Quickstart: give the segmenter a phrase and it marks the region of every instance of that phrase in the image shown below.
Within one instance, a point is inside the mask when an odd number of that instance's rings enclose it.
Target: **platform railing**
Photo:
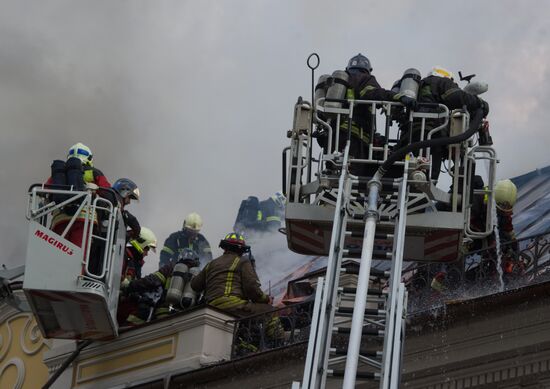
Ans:
[[[95,194],[93,190],[81,191],[73,190],[70,186],[65,189],[57,189],[64,186],[36,184],[29,189],[29,199],[26,214],[27,219],[38,223],[51,230],[54,217],[61,214],[70,217],[60,236],[64,238],[78,219],[83,220],[83,227],[82,246],[84,254],[81,260],[83,269],[82,277],[104,282],[108,277],[113,255],[112,244],[115,238],[116,222],[118,207],[110,201]],[[101,264],[95,273],[91,267],[90,255],[94,246],[102,247],[100,258],[93,258],[95,263]],[[111,188],[100,188],[99,190],[110,192]],[[101,234],[94,231],[99,228],[103,229]],[[55,196],[64,200],[51,200]],[[98,212],[104,215],[98,219]],[[69,206],[71,211],[67,213]],[[94,225],[99,225],[95,229]],[[99,226],[100,222],[104,225]]]

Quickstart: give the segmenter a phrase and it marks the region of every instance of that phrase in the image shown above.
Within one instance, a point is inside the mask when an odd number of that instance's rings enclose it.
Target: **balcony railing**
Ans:
[[[467,300],[529,285],[550,281],[550,231],[542,234],[500,244],[499,255],[493,241],[489,242],[492,246],[486,249],[469,252],[461,262],[443,264],[434,263],[409,266],[402,275],[409,293],[408,310],[409,315],[443,306],[448,300]],[[302,342],[307,342],[309,334],[313,304],[313,299],[268,312],[235,320],[232,351],[232,358],[238,358],[249,354],[283,347]]]
[[[307,342],[311,323],[313,307],[313,299],[284,307],[265,313],[234,320],[234,331],[232,353],[232,359],[244,356],[249,354],[278,348],[287,346],[301,342]]]
[[[544,282],[550,280],[550,231],[542,234],[500,244],[499,250],[494,242],[490,242],[490,247],[468,253],[463,260],[455,263],[441,264],[432,263],[419,265],[404,272],[403,278],[406,283],[409,294],[408,314],[441,306],[445,301],[458,299],[463,300],[471,299],[525,286]]]

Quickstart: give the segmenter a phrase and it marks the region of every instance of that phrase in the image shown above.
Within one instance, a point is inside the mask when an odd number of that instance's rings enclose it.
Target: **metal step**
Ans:
[[[380,373],[369,372],[365,372],[357,371],[356,373],[356,377],[361,379],[376,380],[380,380],[381,375],[380,374]],[[344,377],[345,370],[343,369],[331,369],[327,370],[327,377],[338,377],[336,378]]]
[[[388,291],[382,291],[378,289],[373,288],[369,288],[371,289],[368,289],[368,295],[378,297],[384,297],[388,295]],[[339,289],[342,291],[340,292],[347,294],[356,294],[356,288],[350,287],[343,287]]]
[[[360,350],[360,355],[367,358],[377,359],[382,358],[383,354],[383,352],[381,351],[367,350]],[[347,355],[347,348],[338,347],[336,348],[331,348],[330,352],[331,352],[332,355],[338,356]]]
[[[375,255],[377,260],[385,260],[392,259],[392,253],[385,250],[375,250],[377,249],[373,250],[373,258]],[[357,255],[361,256],[362,248],[350,248],[348,249],[344,249],[343,251],[343,255],[348,256],[353,255]]]
[[[362,327],[362,334],[365,335],[383,337],[386,331],[382,330],[374,329],[366,327]],[[350,334],[351,328],[349,327],[333,327],[333,333],[338,334]]]
[[[387,311],[379,309],[368,308],[366,309],[365,310],[365,316],[378,317],[385,317]],[[339,314],[348,315],[352,315],[355,308],[351,307],[340,307],[336,309]]]
[[[394,235],[390,233],[386,233],[376,232],[375,235],[375,239],[380,240],[393,240],[394,236]],[[364,230],[359,230],[361,231],[350,231],[346,232],[346,235],[353,238],[363,238],[364,234]]]
[[[389,277],[391,272],[387,271],[382,271],[371,267],[370,272],[370,276],[379,277]],[[342,268],[341,272],[348,274],[358,275],[359,273],[359,268]]]

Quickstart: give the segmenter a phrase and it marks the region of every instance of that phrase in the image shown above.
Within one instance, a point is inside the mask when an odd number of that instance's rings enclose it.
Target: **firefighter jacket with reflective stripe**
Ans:
[[[191,238],[188,232],[184,229],[179,231],[172,233],[166,240],[160,254],[160,268],[170,262],[177,262],[179,254],[186,248],[194,250],[198,255],[202,265],[203,265],[212,259],[212,252],[209,243],[202,234],[198,234],[193,238]]]
[[[197,293],[204,292],[205,299],[207,303],[222,309],[236,307],[244,304],[250,301],[257,303],[268,303],[269,297],[262,292],[260,283],[255,271],[250,261],[242,258],[235,253],[227,252],[225,254],[209,262],[203,270],[195,277],[191,280],[191,286]]]
[[[168,264],[162,267],[157,271],[142,278],[132,281],[129,287],[129,292],[133,292],[142,293],[155,290],[159,287],[162,287],[164,290],[168,288],[170,282],[170,278],[174,268],[175,264],[170,261]]]
[[[143,255],[137,251],[134,247],[126,247],[126,255],[123,263],[123,267],[121,275],[122,280],[126,279],[130,280],[141,279],[141,270],[144,263]]]
[[[465,104],[470,113],[482,107],[481,100],[476,96],[464,91],[451,79],[437,76],[429,76],[421,80],[421,82],[418,101],[422,103],[433,103],[444,104],[450,109],[461,109]]]
[[[85,183],[93,183],[97,185],[101,188],[111,188],[111,185],[107,179],[100,170],[88,165],[83,165],[83,177]],[[73,217],[62,212],[61,212],[54,215],[52,222],[52,228],[58,224],[62,222],[69,222]],[[116,204],[113,200],[112,196],[110,192],[104,192],[98,191],[98,194],[102,197],[104,197],[109,200],[115,205]],[[86,210],[82,210],[82,211],[76,221],[83,221],[86,216]],[[53,178],[49,177],[45,184],[47,185],[52,184],[52,179]],[[97,223],[96,217],[94,215],[94,223]]]
[[[260,202],[260,209],[262,226],[264,230],[278,230],[281,226],[282,219],[284,215],[284,208],[277,205],[275,201],[271,198]]]
[[[349,78],[349,86],[346,95],[346,99],[367,100],[398,101],[397,93],[382,88],[374,76],[367,72],[359,69],[351,69],[347,71]],[[352,134],[368,144],[370,130],[372,123],[372,119],[369,105],[361,104],[354,107],[353,121],[352,126]],[[345,120],[341,126],[341,130],[347,130],[348,124]]]

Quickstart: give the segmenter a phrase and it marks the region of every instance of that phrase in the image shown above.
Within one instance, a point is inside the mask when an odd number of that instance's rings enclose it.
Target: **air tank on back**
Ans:
[[[341,70],[337,70],[333,72],[332,76],[329,80],[330,87],[329,85],[326,95],[326,99],[334,99],[341,100],[346,98],[346,94],[349,80],[349,76],[347,72]],[[330,102],[326,101],[325,104],[325,108],[341,108],[343,103],[335,102]]]
[[[314,102],[313,101],[314,106],[316,105],[318,100],[326,97],[326,94],[328,85],[327,81],[330,77],[330,75],[326,74],[320,76],[317,83],[315,87]]]
[[[407,96],[413,99],[417,99],[421,78],[421,74],[417,69],[413,68],[409,68],[404,72],[402,77],[400,81],[399,92],[400,95]]]
[[[189,308],[196,304],[197,294],[192,288],[191,285],[191,279],[196,276],[200,273],[199,267],[191,267],[188,272],[188,281],[185,285],[181,301],[181,306],[184,308]]]
[[[178,308],[182,299],[184,288],[187,277],[189,271],[189,267],[183,263],[178,262],[174,267],[166,297],[166,302]]]

